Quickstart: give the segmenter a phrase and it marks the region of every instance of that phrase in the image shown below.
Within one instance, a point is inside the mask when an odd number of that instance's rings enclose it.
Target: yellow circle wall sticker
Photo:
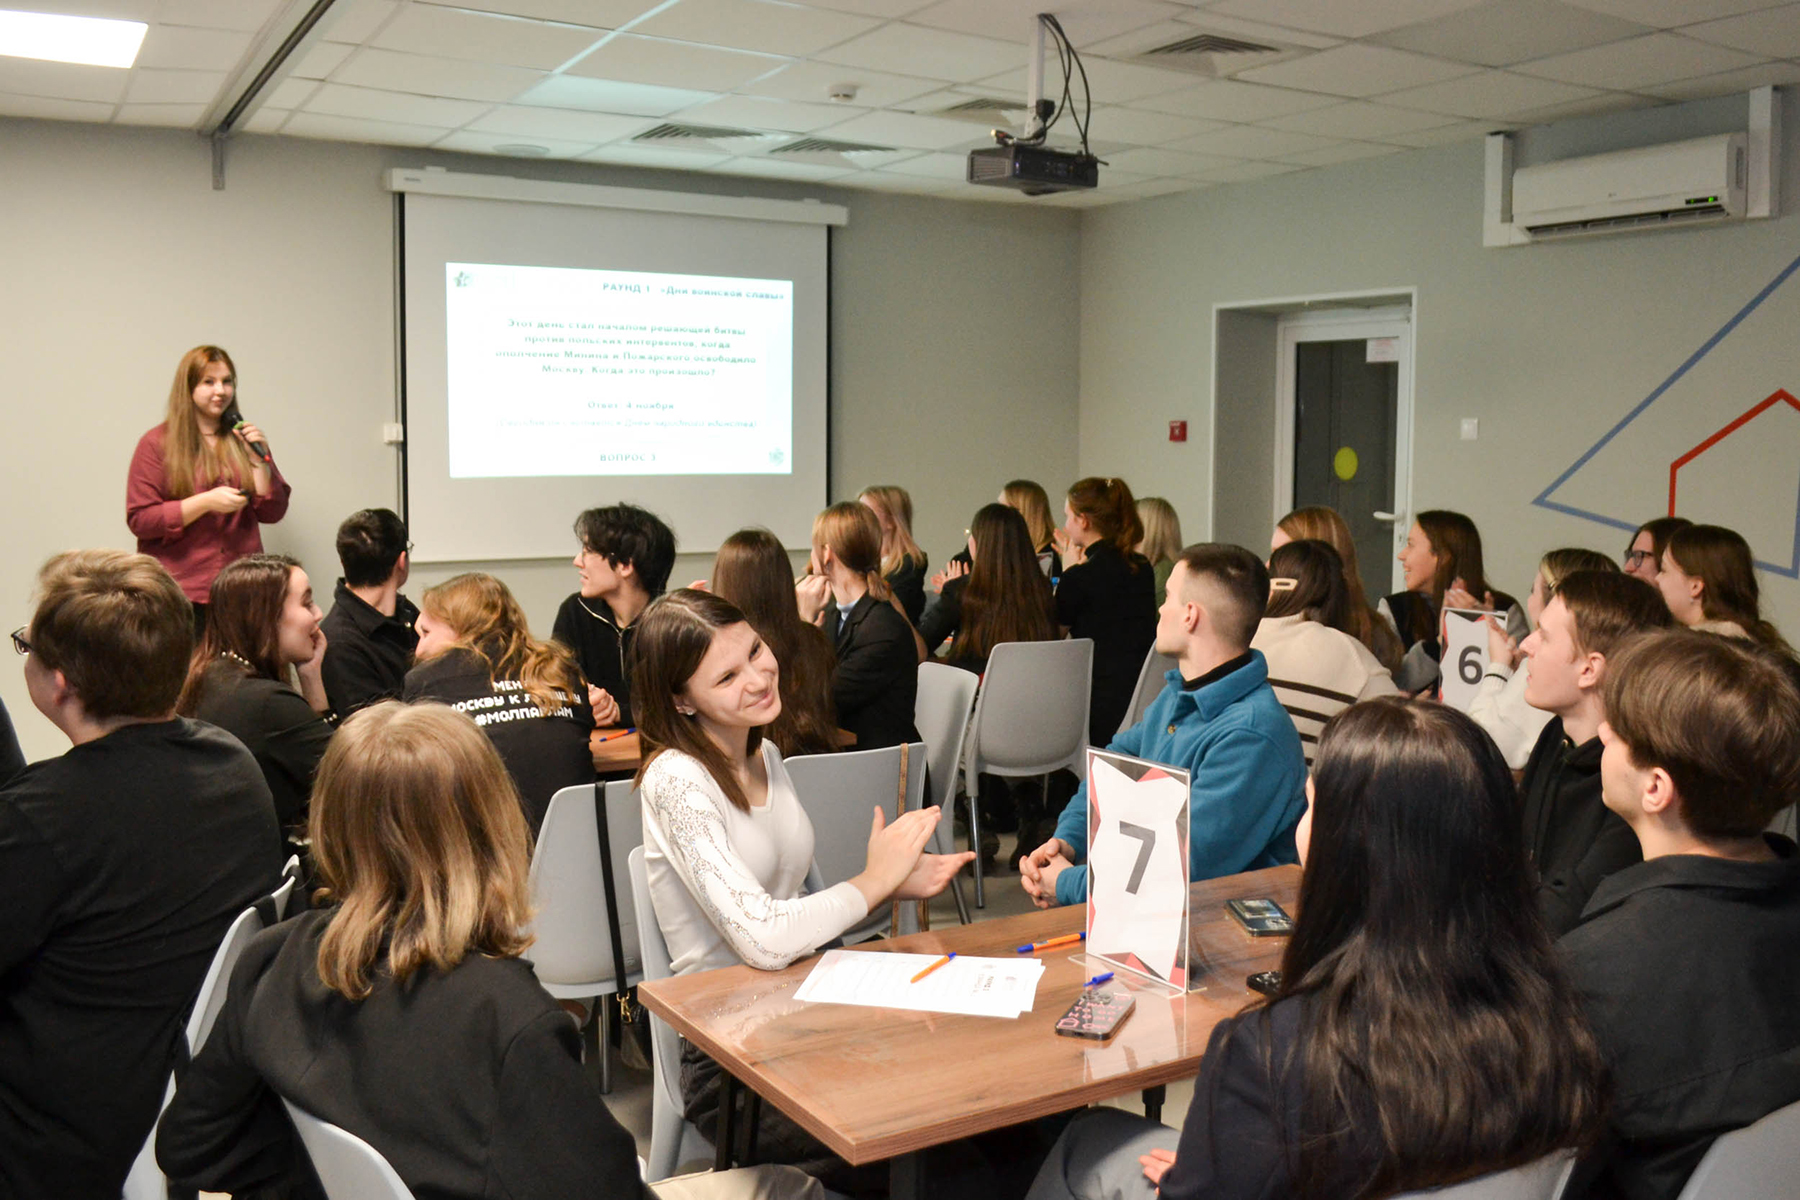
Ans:
[[[1359,466],[1358,456],[1353,448],[1346,446],[1340,448],[1336,453],[1333,460],[1334,472],[1341,481],[1349,482],[1356,476]]]

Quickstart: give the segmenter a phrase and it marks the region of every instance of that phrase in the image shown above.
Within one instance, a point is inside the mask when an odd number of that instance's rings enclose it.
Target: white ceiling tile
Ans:
[[[1789,4],[1779,8],[1686,27],[1680,31],[1683,36],[1755,53],[1763,57],[1800,58],[1800,5]]]
[[[389,123],[437,127],[441,129],[455,128],[483,114],[490,107],[483,103],[423,96],[327,83],[320,86],[306,102],[305,112]]]
[[[831,88],[836,84],[851,83],[858,86],[854,104],[863,107],[884,108],[943,89],[946,85],[944,81],[895,75],[869,70],[815,62],[796,62],[771,75],[755,81],[740,89],[743,93],[811,102],[828,100]]]
[[[281,0],[162,0],[156,19],[162,23],[255,32],[261,29],[263,25],[279,8]]]
[[[526,19],[457,10],[416,3],[406,7],[368,43],[373,46],[405,52],[547,70],[555,69],[584,52],[606,34],[595,29],[556,25]]]
[[[464,130],[452,133],[431,144],[433,149],[473,153],[494,154],[525,160],[548,158],[575,158],[593,149],[594,141],[568,141],[538,137],[523,137],[486,133],[477,133]],[[541,147],[547,154],[520,154],[516,148],[527,145]]]
[[[786,60],[777,57],[621,33],[569,68],[569,75],[717,92],[731,90],[785,65]]]
[[[155,20],[160,0],[14,0],[7,7],[33,12],[149,22]]]
[[[1657,33],[1621,42],[1522,64],[1514,69],[1523,73],[1615,90],[1630,90],[1756,65],[1759,57],[1667,33]]]
[[[1133,184],[1117,190],[1116,197],[1123,199],[1139,199],[1165,195],[1203,191],[1216,185],[1208,182],[1182,179],[1165,178],[1149,180],[1143,183]]]
[[[927,6],[933,0],[808,0],[810,6],[889,19],[900,18]]]
[[[1097,58],[1084,58],[1088,82],[1096,102],[1127,104],[1146,97],[1172,92],[1193,86],[1198,78],[1192,74]],[[1028,72],[1022,67],[982,81],[981,86],[997,86],[1012,89],[1022,96],[1027,92]],[[1045,91],[1060,94],[1061,76],[1053,61],[1046,63]],[[1082,96],[1079,73],[1071,83],[1071,92],[1078,102]]]
[[[292,113],[281,132],[285,135],[330,140],[402,145],[423,146],[442,137],[446,130],[435,127],[302,112]]]
[[[1382,47],[1357,43],[1339,46],[1295,59],[1243,72],[1239,78],[1245,81],[1276,85],[1355,98],[1365,97],[1402,88],[1439,82],[1474,72],[1475,67]]]
[[[853,177],[841,181],[843,185],[866,190],[924,196],[940,196],[958,185],[922,176],[900,174],[889,170],[860,171]]]
[[[648,118],[525,106],[501,106],[467,125],[467,131],[503,135],[506,141],[533,141],[545,138],[593,145],[631,136],[648,127]]]
[[[290,78],[324,79],[344,61],[357,46],[346,43],[320,41],[315,43],[305,51],[288,73]]]
[[[544,71],[363,48],[333,73],[331,82],[374,88],[472,100],[503,102],[511,100],[546,78]]]
[[[1339,143],[1325,148],[1282,156],[1287,161],[1312,166],[1326,166],[1405,152],[1403,148],[1389,145],[1352,141]]]
[[[1234,160],[1222,157],[1183,153],[1155,148],[1138,148],[1108,156],[1108,164],[1120,170],[1155,176],[1196,177],[1206,172],[1232,165]]]
[[[947,181],[966,181],[967,156],[942,153],[931,153],[891,164],[881,169],[884,173],[893,173],[911,177]]]
[[[818,140],[837,141],[828,134],[800,138],[784,138],[755,157],[767,157],[777,161],[810,164],[860,172],[879,168],[918,156],[918,152],[909,148],[889,151],[866,151],[862,150],[840,151],[807,149],[791,154],[781,152],[784,148],[809,141]]]
[[[1455,60],[1496,67],[1580,49],[1650,32],[1646,26],[1552,0],[1486,0],[1478,5],[1431,21],[1394,30],[1374,39],[1386,45]]]
[[[628,143],[619,143],[600,148],[583,156],[583,161],[597,161],[623,165],[651,167],[663,167],[687,170],[700,169],[728,161],[731,156],[723,153],[699,154]]]
[[[1323,107],[1334,103],[1330,98],[1310,93],[1234,81],[1210,81],[1179,92],[1174,92],[1137,102],[1136,107],[1156,111],[1216,120],[1240,122],[1258,121]]]
[[[127,103],[120,106],[112,122],[116,124],[187,128],[196,127],[204,116],[209,106],[205,104],[155,103]]]
[[[1012,42],[896,23],[883,27],[815,56],[817,60],[849,66],[876,69],[901,66],[922,76],[960,82],[982,79],[1024,65],[1028,54],[1023,38]]]
[[[876,18],[801,7],[778,0],[682,0],[633,26],[632,32],[693,42],[803,58],[868,31],[880,23]]]
[[[289,110],[266,107],[261,107],[256,110],[246,122],[238,127],[241,132],[256,134],[273,134],[278,132],[282,125],[291,114]]]
[[[941,0],[908,16],[909,23],[977,35],[1027,42],[1034,35],[1036,14],[1047,10],[1042,0]],[[1177,5],[1129,0],[1076,0],[1052,10],[1070,39],[1078,47],[1087,48],[1103,40],[1166,21],[1184,10]]]
[[[211,104],[228,77],[226,72],[137,69],[131,72],[125,96],[126,102],[144,104],[192,103]]]
[[[1298,152],[1321,149],[1334,144],[1332,139],[1308,134],[1246,125],[1242,125],[1166,143],[1168,149],[1246,159],[1288,159]]]
[[[1644,97],[1616,92],[1602,92],[1588,98],[1518,113],[1509,118],[1508,124],[1522,126],[1552,124],[1560,121],[1606,113],[1634,110],[1659,106],[1653,101],[1647,101]]]
[[[980,136],[980,129],[967,123],[911,114],[888,112],[871,112],[830,127],[830,136],[835,139],[923,150],[939,150],[971,142]]]
[[[545,20],[568,24],[609,29],[617,28],[658,7],[663,0],[417,0],[422,3]]]
[[[1771,0],[1566,0],[1578,7],[1660,28],[1671,28],[1770,7]]]
[[[236,31],[205,29],[153,24],[146,34],[135,65],[139,67],[209,70],[229,70],[237,65],[249,47],[252,39],[250,34]]]
[[[87,101],[110,105],[119,102],[123,97],[129,72],[123,69],[64,63],[0,56],[0,93],[16,96],[36,96],[59,100]]]
[[[683,111],[682,120],[700,123],[730,125],[808,134],[859,115],[863,110],[847,106],[802,103],[763,97],[728,95]]]
[[[1467,121],[1438,126],[1426,129],[1399,131],[1389,134],[1382,135],[1382,140],[1415,148],[1422,148],[1478,140],[1494,130],[1495,126],[1492,121]]]
[[[318,81],[302,79],[286,79],[267,92],[263,103],[279,109],[296,109],[302,106],[305,102],[320,85]]]
[[[1156,113],[1116,106],[1096,107],[1092,116],[1091,129],[1098,136],[1131,144],[1157,145],[1227,126],[1224,122]]]
[[[854,168],[782,161],[760,157],[739,157],[706,169],[719,173],[757,177],[814,181],[838,179],[856,173]]]
[[[115,110],[114,104],[39,96],[10,94],[0,91],[0,115],[16,117],[91,122],[106,122]]]
[[[644,116],[665,116],[715,97],[713,92],[591,79],[562,75],[549,78],[517,99],[516,104]]]
[[[965,121],[979,128],[991,127],[995,124],[1019,124],[1027,110],[1023,93],[979,83],[974,83],[930,93],[888,107],[911,113],[939,116],[949,119]],[[998,101],[998,116],[994,107],[975,111],[984,115],[974,115],[966,110],[960,113],[947,113],[953,107],[979,101]]]
[[[1198,178],[1219,183],[1231,183],[1244,182],[1304,170],[1301,166],[1291,164],[1258,161],[1237,163],[1203,172]]]
[[[1475,5],[1480,0],[1222,0],[1208,10],[1346,38],[1357,38],[1442,16]]]
[[[1782,86],[1800,84],[1800,65],[1787,62],[1774,62],[1737,71],[1699,77],[1670,84],[1642,88],[1646,93],[1670,100],[1693,100],[1744,92],[1756,87],[1768,85]]]
[[[1279,117],[1265,122],[1270,127],[1331,137],[1392,139],[1388,135],[1437,127],[1452,123],[1451,119],[1442,115],[1401,109],[1363,101],[1351,101],[1302,113]]]
[[[318,27],[321,35],[331,40],[349,43],[363,43],[401,8],[401,0],[335,0]]]
[[[1536,109],[1578,100],[1597,94],[1594,89],[1491,70],[1479,74],[1421,88],[1406,89],[1381,97],[1384,104],[1465,118],[1501,118]]]

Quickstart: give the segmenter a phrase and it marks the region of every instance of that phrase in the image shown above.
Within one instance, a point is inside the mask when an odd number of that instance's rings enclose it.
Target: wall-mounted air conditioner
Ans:
[[[1548,163],[1516,170],[1512,182],[1513,224],[1538,239],[1682,222],[1742,218],[1746,212],[1747,162],[1745,133],[1731,133]]]

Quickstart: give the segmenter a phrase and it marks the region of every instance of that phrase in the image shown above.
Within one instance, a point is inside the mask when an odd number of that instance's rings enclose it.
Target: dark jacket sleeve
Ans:
[[[966,586],[966,576],[947,582],[940,593],[928,603],[918,627],[929,653],[935,653],[944,642],[953,637],[960,627],[962,594]]]
[[[272,929],[250,944],[232,972],[227,999],[201,1051],[179,1077],[175,1096],[161,1118],[156,1135],[156,1158],[173,1182],[191,1189],[242,1194],[287,1178],[296,1168],[295,1135],[280,1102],[247,1059],[244,1042],[245,1015],[261,977],[284,939]]]
[[[924,561],[904,560],[894,572],[884,577],[902,606],[908,620],[916,625],[921,619],[926,602],[924,583],[925,567]]]
[[[648,1194],[639,1178],[634,1140],[614,1118],[579,1061],[579,1036],[573,1024],[559,1011],[549,1011],[522,1029],[507,1048],[501,1070],[498,1109],[489,1144],[493,1171],[498,1178],[500,1193],[518,1200],[561,1200],[590,1197],[594,1200],[647,1200]]]
[[[1065,568],[1055,589],[1055,615],[1057,623],[1065,629],[1075,625],[1087,603],[1087,578],[1090,572],[1085,563]]]
[[[1636,835],[1623,819],[1608,810],[1601,815],[1600,825],[1586,851],[1566,867],[1547,871],[1539,881],[1538,896],[1540,910],[1552,937],[1558,937],[1576,927],[1589,900],[1600,883],[1611,874],[1642,861],[1642,847]]]
[[[0,786],[3,786],[25,766],[25,760],[13,725],[3,702],[0,702]]]
[[[838,664],[833,679],[833,699],[840,715],[857,710],[894,685],[901,673],[917,670],[917,656],[910,629],[900,615],[884,602],[877,602],[855,628],[848,644],[840,647]]]
[[[316,770],[333,732],[333,727],[317,714],[300,694],[283,685],[269,692],[263,703],[260,723],[266,732],[264,745],[257,757],[279,805],[277,815],[285,831],[303,816]]]
[[[1279,1087],[1271,1063],[1281,1058],[1281,1050],[1270,1051],[1264,1012],[1258,1011],[1218,1025],[1209,1040],[1173,1165],[1164,1176],[1160,1189],[1160,1200],[1244,1200],[1287,1197],[1295,1191],[1291,1159],[1285,1147],[1288,1100]],[[1266,1021],[1286,1023],[1293,1013],[1268,1010]]]
[[[346,717],[362,708],[398,694],[382,664],[366,645],[359,641],[347,641],[342,644],[328,643],[321,669],[321,678],[330,706],[341,716]]]

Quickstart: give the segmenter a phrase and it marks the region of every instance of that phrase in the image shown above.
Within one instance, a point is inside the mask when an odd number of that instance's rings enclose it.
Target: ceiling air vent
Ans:
[[[1142,52],[1139,57],[1152,57],[1172,55],[1214,54],[1265,54],[1280,53],[1282,48],[1208,33],[1202,33]]]
[[[934,111],[930,115],[945,119],[958,120],[989,127],[1016,125],[1029,110],[1029,105],[1022,99],[1011,99],[977,96]]]
[[[733,147],[732,143],[767,140],[785,135],[741,128],[664,123],[636,135],[630,140],[635,143],[656,145],[671,149],[703,151],[732,151],[744,149],[741,145]]]
[[[895,147],[811,137],[806,137],[770,150],[767,156],[813,163],[851,168],[865,168],[877,163],[870,156],[884,156],[899,153]]]
[[[1266,65],[1297,56],[1302,51],[1299,47],[1276,45],[1218,33],[1198,30],[1179,39],[1150,46],[1140,51],[1117,56],[1125,61],[1188,72],[1209,77],[1225,77],[1254,67]]]

